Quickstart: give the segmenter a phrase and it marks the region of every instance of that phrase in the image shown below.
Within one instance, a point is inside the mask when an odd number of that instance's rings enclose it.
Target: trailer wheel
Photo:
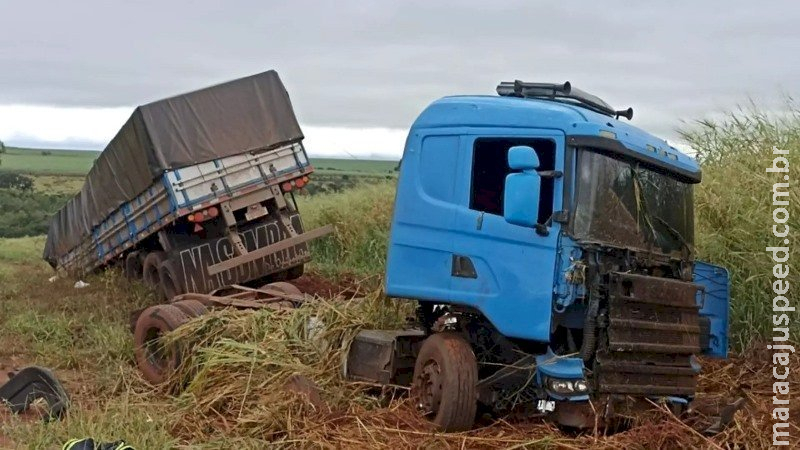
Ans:
[[[208,308],[199,301],[197,300],[182,300],[171,304],[186,314],[190,318],[198,317],[203,315],[208,312]]]
[[[164,251],[155,251],[147,254],[144,260],[143,267],[143,282],[154,290],[158,299],[165,299],[165,294],[161,285],[159,269],[162,263],[166,259]]]
[[[138,252],[131,252],[126,256],[124,268],[124,274],[127,279],[132,280],[141,280],[143,273],[143,267],[142,260]]]
[[[134,334],[135,356],[139,368],[146,380],[155,385],[161,384],[168,380],[181,363],[181,349],[174,346],[165,346],[161,340],[164,335],[190,320],[187,314],[177,307],[172,305],[158,305],[147,308],[139,317]]]
[[[432,335],[424,341],[416,360],[411,391],[411,395],[420,411],[428,417],[439,430],[447,432],[470,430],[475,420],[477,409],[477,363],[473,351],[468,342],[456,333],[443,332]]]
[[[180,294],[184,293],[182,279],[177,271],[173,262],[167,259],[163,261],[159,267],[158,272],[159,283],[164,294],[168,300]]]

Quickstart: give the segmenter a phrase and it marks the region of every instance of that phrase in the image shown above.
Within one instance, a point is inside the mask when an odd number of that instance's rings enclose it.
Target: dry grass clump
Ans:
[[[225,311],[213,313],[189,323],[175,332],[173,338],[187,349],[188,358],[174,383],[186,384],[178,401],[176,425],[180,434],[213,436],[221,432],[240,436],[271,440],[290,439],[296,430],[306,428],[309,420],[343,412],[354,405],[369,407],[378,405],[373,398],[362,395],[367,386],[343,382],[343,358],[352,339],[363,328],[393,329],[402,327],[410,311],[408,303],[389,301],[376,292],[364,298],[346,301],[339,299],[330,301],[318,298],[294,310]]]

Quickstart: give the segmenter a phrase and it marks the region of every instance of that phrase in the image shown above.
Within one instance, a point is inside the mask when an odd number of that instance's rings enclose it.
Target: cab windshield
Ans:
[[[589,149],[581,149],[578,154],[576,182],[577,191],[573,230],[576,239],[604,243],[617,247],[651,251],[668,255],[675,254],[693,254],[693,192],[692,185],[678,180],[665,173],[655,171],[638,163],[614,158]]]

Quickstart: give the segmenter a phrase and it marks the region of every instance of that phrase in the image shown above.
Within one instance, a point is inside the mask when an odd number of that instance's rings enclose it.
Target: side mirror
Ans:
[[[508,166],[513,170],[537,170],[540,164],[538,156],[533,148],[526,146],[514,146],[509,149],[507,159],[508,157]]]
[[[541,176],[535,171],[539,166],[539,159],[533,148],[526,146],[516,146],[509,149],[508,154],[508,166],[514,170],[522,170],[518,173],[512,173],[506,176],[504,191],[504,217],[507,222],[517,225],[535,228],[538,221],[539,200],[541,185]]]

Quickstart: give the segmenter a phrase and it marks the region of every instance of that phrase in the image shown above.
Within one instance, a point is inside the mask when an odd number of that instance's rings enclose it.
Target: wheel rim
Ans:
[[[416,404],[418,410],[424,415],[435,415],[438,411],[441,402],[442,384],[443,379],[440,366],[435,360],[428,360],[424,365],[417,381]]]

